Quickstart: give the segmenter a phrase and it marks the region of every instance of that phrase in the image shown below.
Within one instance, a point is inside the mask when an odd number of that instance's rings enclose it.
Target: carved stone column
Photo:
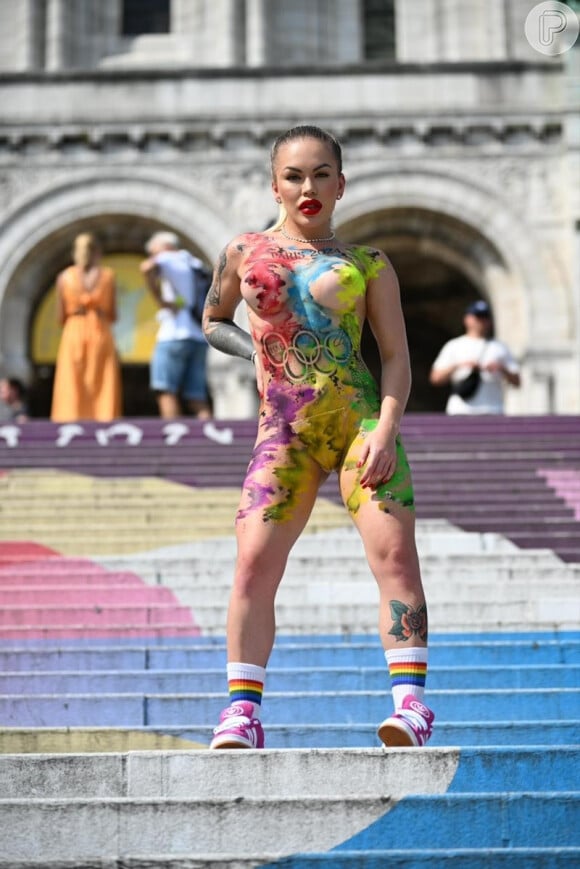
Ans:
[[[267,60],[267,23],[268,19],[267,4],[266,0],[246,0],[246,61],[248,66],[253,67],[266,65]]]
[[[51,71],[64,69],[67,65],[66,34],[66,25],[65,4],[64,0],[47,0],[46,39],[46,68]]]

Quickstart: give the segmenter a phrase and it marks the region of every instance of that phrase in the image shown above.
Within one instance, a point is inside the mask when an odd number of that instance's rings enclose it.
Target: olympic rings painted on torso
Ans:
[[[304,380],[313,368],[320,373],[328,375],[333,374],[348,361],[352,353],[352,343],[347,333],[341,329],[335,329],[320,336],[310,330],[302,329],[295,333],[289,346],[285,337],[278,332],[273,331],[264,336],[262,343],[266,358],[276,368],[283,368],[286,376],[295,383]]]

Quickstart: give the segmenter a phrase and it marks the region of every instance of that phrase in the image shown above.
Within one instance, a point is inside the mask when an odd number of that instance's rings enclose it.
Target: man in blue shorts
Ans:
[[[182,414],[181,397],[185,402],[189,411],[199,419],[209,419],[212,415],[206,384],[206,365],[208,346],[201,327],[191,313],[195,298],[196,288],[195,269],[203,268],[203,264],[180,246],[178,237],[172,232],[159,232],[150,237],[145,249],[150,256],[141,263],[141,270],[159,306],[157,317],[159,325],[150,371],[150,386],[156,393],[160,415],[165,419],[172,419]]]

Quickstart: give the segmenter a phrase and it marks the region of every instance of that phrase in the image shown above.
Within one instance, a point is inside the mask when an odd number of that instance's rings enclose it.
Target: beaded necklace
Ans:
[[[293,236],[286,232],[283,224],[280,228],[281,233],[286,239],[307,244],[327,242],[332,240],[336,237],[334,231],[329,237],[323,237],[308,239],[300,237]]]

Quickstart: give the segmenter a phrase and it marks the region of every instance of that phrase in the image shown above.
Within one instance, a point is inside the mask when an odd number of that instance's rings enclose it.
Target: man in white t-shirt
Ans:
[[[465,334],[449,341],[443,346],[433,364],[430,374],[430,382],[436,386],[450,384],[451,391],[446,408],[446,414],[500,414],[504,412],[503,391],[503,381],[515,387],[520,387],[519,365],[506,345],[491,337],[492,325],[492,313],[487,301],[479,300],[469,305],[465,311],[464,320]],[[480,370],[480,381],[474,394],[467,399],[453,392],[454,385],[466,378],[475,367]]]
[[[204,267],[202,262],[180,247],[179,240],[175,234],[170,232],[158,232],[150,238],[146,245],[149,257],[141,263],[141,270],[159,306],[157,317],[159,327],[150,368],[150,385],[156,394],[161,418],[171,419],[181,415],[181,397],[185,400],[191,413],[199,419],[209,419],[212,415],[206,387],[206,365],[208,346],[200,323],[191,315],[190,310],[194,303],[196,290],[194,269],[200,269]]]

